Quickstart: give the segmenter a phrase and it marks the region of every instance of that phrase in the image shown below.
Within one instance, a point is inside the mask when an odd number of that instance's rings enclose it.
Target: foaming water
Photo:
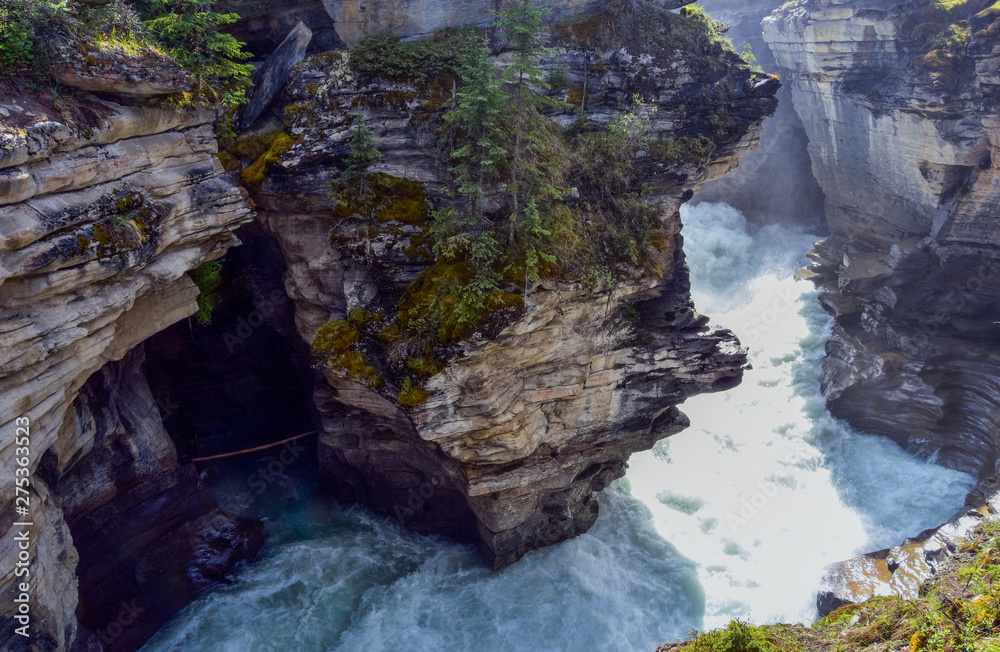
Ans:
[[[781,225],[753,228],[737,210],[721,203],[682,208],[685,242],[696,305],[716,322],[734,329],[748,348],[752,366],[740,386],[724,394],[694,397],[683,408],[693,427],[630,459],[631,492],[651,508],[659,532],[699,565],[698,574],[707,596],[705,627],[718,627],[734,617],[749,617],[756,622],[810,622],[815,616],[815,590],[824,565],[866,551],[894,545],[926,528],[943,523],[959,509],[974,479],[913,457],[890,440],[858,433],[831,417],[820,394],[818,372],[832,320],[818,304],[812,284],[793,279],[815,237]]]
[[[488,571],[472,548],[407,533],[395,523],[369,515],[362,510],[314,507],[289,515],[290,520],[308,523],[308,537],[273,546],[267,558],[245,571],[237,584],[202,597],[148,644],[144,650],[247,652],[291,649],[297,652],[407,650],[473,650],[654,649],[658,643],[683,637],[704,612],[704,598],[692,563],[682,558],[655,530],[649,510],[628,494],[627,483],[620,482],[601,495],[602,516],[588,534],[550,548],[533,552],[515,565],[498,572]]]
[[[590,532],[565,543],[530,553],[516,565],[498,572],[487,571],[472,548],[405,532],[395,523],[356,509],[342,509],[304,498],[268,521],[273,535],[262,561],[246,569],[233,585],[204,596],[186,609],[144,648],[148,652],[187,651],[251,652],[292,649],[301,652],[409,650],[651,650],[661,643],[683,638],[690,629],[720,626],[733,617],[751,617],[755,622],[812,620],[816,587],[823,565],[874,548],[885,547],[950,517],[961,505],[972,478],[917,460],[886,439],[855,433],[829,415],[819,394],[817,372],[831,323],[815,299],[812,287],[791,278],[815,238],[781,225],[753,229],[736,210],[720,203],[683,208],[685,243],[697,308],[739,333],[754,364],[741,386],[726,393],[696,397],[683,406],[693,427],[632,458],[627,476],[600,495],[601,515]],[[245,496],[219,496],[228,505],[248,504]],[[276,487],[267,490],[279,504],[289,496]],[[238,482],[221,491],[240,493]]]

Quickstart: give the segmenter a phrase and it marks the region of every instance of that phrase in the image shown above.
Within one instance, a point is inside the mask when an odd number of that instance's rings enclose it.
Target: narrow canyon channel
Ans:
[[[601,515],[591,531],[567,542],[531,552],[521,561],[496,573],[485,569],[473,548],[409,533],[392,520],[326,504],[312,486],[309,459],[231,460],[214,467],[208,477],[222,506],[241,515],[263,517],[272,535],[261,561],[245,569],[232,585],[197,599],[146,645],[146,652],[200,649],[237,652],[293,649],[302,652],[408,649],[651,650],[664,641],[684,639],[691,630],[724,626],[733,617],[768,622],[811,622],[816,616],[816,590],[824,565],[887,546],[947,520],[960,508],[974,478],[914,457],[887,438],[859,433],[829,415],[820,392],[819,364],[833,319],[819,306],[812,283],[793,278],[817,236],[793,225],[751,225],[741,213],[723,203],[683,207],[685,246],[696,307],[739,334],[753,364],[739,388],[693,398],[683,405],[692,427],[631,458],[627,475],[600,495]]]

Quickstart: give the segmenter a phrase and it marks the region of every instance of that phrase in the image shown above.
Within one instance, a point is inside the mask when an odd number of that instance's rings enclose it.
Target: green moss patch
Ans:
[[[348,352],[353,344],[360,340],[360,332],[347,320],[342,319],[328,322],[321,326],[314,338],[312,347],[315,352],[326,354],[342,354]]]
[[[392,221],[419,226],[427,221],[429,206],[421,183],[383,173],[368,173],[365,178],[372,191],[362,198],[343,192],[338,193],[334,213],[334,217],[343,218],[359,215],[373,219],[383,223]]]
[[[283,131],[276,131],[261,137],[259,143],[267,143],[267,149],[261,153],[253,163],[242,170],[240,177],[245,186],[255,190],[259,190],[265,178],[267,166],[281,163],[283,155],[288,152],[297,141]]]
[[[503,309],[523,310],[524,301],[520,295],[502,291],[491,292],[474,305],[462,300],[476,274],[472,265],[466,261],[445,261],[439,260],[410,283],[399,301],[398,323],[402,329],[413,331],[434,331],[441,342],[455,341],[467,339],[493,314]]]
[[[398,396],[398,401],[402,406],[412,408],[425,403],[432,395],[432,393],[419,386],[413,384],[410,378],[406,377],[402,383],[401,390]]]
[[[320,327],[313,341],[312,347],[314,352],[326,360],[332,369],[344,372],[348,378],[362,382],[372,388],[382,387],[385,383],[378,371],[373,367],[365,354],[354,349],[361,338],[362,332],[353,324],[358,322],[367,323],[366,318],[356,311],[353,323],[350,318],[330,321]]]
[[[206,262],[190,272],[190,277],[200,291],[197,300],[198,310],[195,314],[197,321],[203,325],[211,324],[212,314],[218,299],[217,292],[222,282],[222,261],[215,260]]]

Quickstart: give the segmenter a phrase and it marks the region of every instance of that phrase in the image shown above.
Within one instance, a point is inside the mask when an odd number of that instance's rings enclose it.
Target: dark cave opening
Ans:
[[[312,487],[316,477],[316,435],[308,435],[276,447],[271,444],[317,430],[318,419],[312,399],[313,373],[309,363],[309,351],[294,330],[294,308],[283,287],[284,265],[278,245],[254,223],[237,232],[243,245],[229,250],[222,261],[221,277],[209,323],[203,324],[193,317],[173,325],[146,342],[145,372],[165,426],[183,461],[261,448],[229,457],[197,462],[200,472],[222,507],[243,517],[268,517],[302,498],[303,488]]]

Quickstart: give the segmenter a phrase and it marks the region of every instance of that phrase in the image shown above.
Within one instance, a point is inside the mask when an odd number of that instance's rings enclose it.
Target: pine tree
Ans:
[[[342,174],[329,185],[329,195],[336,203],[347,205],[366,202],[371,198],[372,189],[368,178],[370,167],[382,157],[377,148],[377,137],[370,128],[363,113],[358,113],[353,122],[351,135],[348,140],[350,153],[345,160],[345,168]]]
[[[462,291],[456,313],[461,324],[470,323],[484,311],[487,297],[499,289],[500,276],[494,269],[502,251],[493,234],[493,225],[482,212],[487,185],[497,181],[507,161],[509,136],[505,119],[507,100],[502,88],[502,82],[485,40],[477,36],[469,36],[460,71],[464,84],[455,94],[455,108],[444,115],[445,119],[458,136],[457,147],[451,156],[457,163],[452,169],[456,179],[458,193],[466,199],[463,211],[446,208],[433,212],[429,233],[437,256],[452,259],[462,256],[470,262],[475,270],[475,277]]]
[[[471,35],[467,41],[460,73],[465,84],[455,93],[456,104],[454,109],[445,114],[445,119],[459,135],[458,146],[451,156],[458,162],[452,169],[458,185],[458,191],[468,199],[472,214],[481,215],[486,184],[499,178],[500,172],[507,159],[509,137],[503,120],[507,103],[500,78],[485,39]]]
[[[363,113],[358,113],[353,123],[353,130],[348,142],[351,151],[346,160],[346,167],[343,175],[349,183],[355,183],[359,197],[366,197],[370,191],[366,178],[370,167],[380,159],[382,155],[377,148],[377,138],[370,128]]]
[[[508,244],[514,245],[517,222],[520,217],[522,196],[525,190],[526,176],[538,177],[538,170],[532,167],[531,144],[538,145],[537,139],[534,143],[526,142],[526,136],[537,133],[535,98],[530,86],[546,90],[550,88],[538,67],[541,56],[549,53],[543,34],[542,18],[548,9],[533,7],[531,0],[520,0],[518,4],[506,11],[496,13],[498,31],[507,39],[514,54],[511,66],[505,70],[503,78],[510,99],[514,125],[514,140],[509,189],[512,196],[513,204],[508,236]]]

